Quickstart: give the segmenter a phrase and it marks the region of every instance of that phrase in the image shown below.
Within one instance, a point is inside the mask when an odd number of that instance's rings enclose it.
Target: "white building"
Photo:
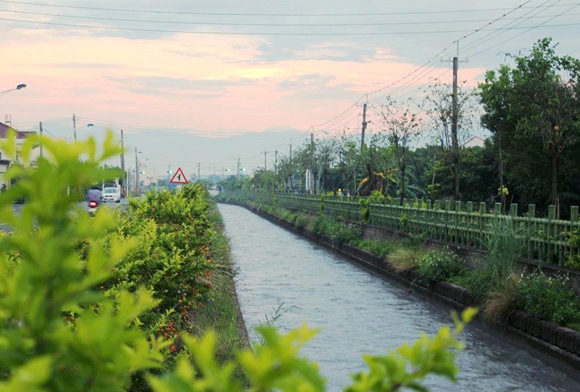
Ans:
[[[10,186],[9,182],[5,178],[5,174],[10,166],[15,162],[9,159],[0,148],[0,189],[4,189]],[[36,134],[36,132],[32,131],[20,131],[16,130],[16,137],[17,145],[21,145],[24,140],[31,135]],[[8,133],[11,127],[5,124],[0,122],[0,139],[6,139]],[[35,147],[31,156],[32,161],[30,163],[34,165],[39,155],[39,148]],[[19,158],[18,151],[15,161],[18,162]]]

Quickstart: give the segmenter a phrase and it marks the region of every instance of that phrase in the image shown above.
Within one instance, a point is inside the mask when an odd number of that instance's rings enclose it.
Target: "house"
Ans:
[[[10,184],[5,179],[5,174],[8,168],[15,162],[6,157],[4,152],[0,148],[0,189],[6,189]],[[16,134],[17,144],[21,144],[25,139],[31,135],[36,134],[36,132],[32,131],[21,131],[15,130]],[[6,139],[8,133],[11,127],[1,122],[0,123],[0,139]],[[38,153],[32,155],[33,159],[38,156]],[[18,155],[15,160],[18,161]],[[35,161],[31,162],[34,164]]]
[[[464,148],[475,147],[483,147],[485,144],[485,139],[477,135],[470,138],[462,144],[463,149]]]

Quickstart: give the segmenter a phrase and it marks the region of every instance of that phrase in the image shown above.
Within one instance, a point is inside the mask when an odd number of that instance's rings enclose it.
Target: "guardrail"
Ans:
[[[536,217],[535,205],[529,204],[527,213],[518,216],[518,207],[515,203],[510,206],[509,214],[502,214],[500,204],[496,203],[492,209],[488,209],[486,203],[475,204],[471,202],[434,202],[421,200],[405,201],[402,206],[398,205],[398,200],[379,204],[369,203],[367,198],[320,195],[254,192],[244,193],[231,193],[231,197],[242,197],[246,199],[312,214],[324,214],[339,220],[368,224],[413,235],[420,235],[430,239],[447,242],[460,246],[480,247],[488,232],[487,228],[494,219],[505,219],[510,221],[515,228],[519,228],[521,239],[526,244],[527,258],[538,260],[542,263],[564,265],[565,260],[571,255],[580,255],[578,247],[571,245],[568,238],[571,233],[580,233],[579,211],[577,206],[571,207],[571,216],[569,220],[556,219],[556,208],[550,205],[547,218]]]

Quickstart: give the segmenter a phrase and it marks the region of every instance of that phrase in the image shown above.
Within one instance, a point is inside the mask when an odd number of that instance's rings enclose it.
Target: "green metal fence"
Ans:
[[[535,205],[529,205],[526,213],[518,216],[518,205],[511,204],[509,214],[502,214],[499,202],[490,210],[484,202],[478,204],[446,201],[433,203],[421,200],[405,201],[403,206],[398,205],[398,201],[386,202],[379,204],[365,203],[363,198],[277,193],[249,192],[239,196],[263,203],[314,214],[322,213],[335,219],[368,224],[392,230],[450,243],[460,246],[480,247],[488,234],[488,227],[493,220],[502,219],[510,222],[526,245],[527,257],[549,264],[563,265],[565,260],[572,254],[579,255],[579,250],[572,247],[567,240],[569,232],[580,231],[578,207],[571,207],[571,216],[569,220],[556,219],[556,208],[550,205],[547,218],[536,217]]]

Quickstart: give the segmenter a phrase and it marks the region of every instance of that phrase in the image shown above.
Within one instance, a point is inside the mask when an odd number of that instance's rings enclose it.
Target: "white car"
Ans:
[[[101,193],[101,198],[103,202],[113,201],[117,203],[120,203],[121,198],[121,194],[119,189],[115,187],[105,187]]]

